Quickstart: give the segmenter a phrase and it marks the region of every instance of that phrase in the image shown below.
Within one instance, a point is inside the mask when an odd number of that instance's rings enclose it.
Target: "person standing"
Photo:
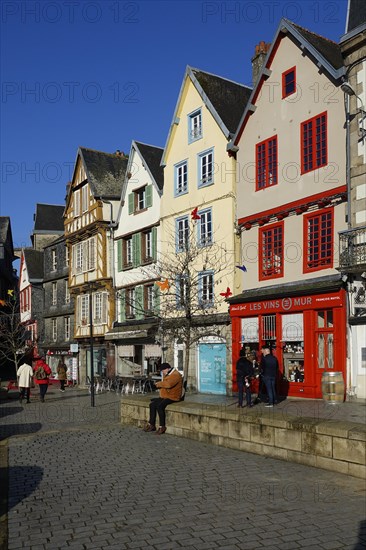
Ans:
[[[58,380],[60,381],[60,391],[63,392],[65,391],[65,383],[67,379],[67,368],[63,361],[60,358],[60,360],[57,367]]]
[[[160,391],[160,398],[153,398],[150,403],[150,412],[149,421],[143,430],[146,432],[156,432],[157,435],[161,435],[166,432],[165,409],[169,404],[180,401],[182,396],[183,383],[183,379],[180,373],[175,369],[173,369],[169,363],[162,363],[160,366],[160,372],[162,373],[163,377],[162,381],[154,383]],[[159,417],[159,429],[156,431],[156,417],[157,413]]]
[[[49,381],[49,377],[52,372],[50,368],[44,360],[43,357],[36,361],[34,368],[34,375],[35,383],[39,385],[40,399],[42,403],[45,401],[45,397],[48,387]]]
[[[250,360],[246,351],[243,347],[239,353],[239,358],[236,364],[236,373],[239,397],[238,402],[238,407],[243,407],[243,401],[244,389],[245,387],[246,399],[246,403],[248,407],[252,407],[250,381],[254,374],[253,364]]]
[[[28,364],[25,361],[17,370],[18,383],[18,387],[20,391],[20,395],[19,400],[21,404],[24,398],[26,396],[26,403],[30,403],[30,389],[32,384],[33,372],[32,367]]]
[[[262,354],[261,367],[263,379],[265,385],[268,393],[269,403],[264,406],[269,407],[273,407],[277,400],[276,391],[275,387],[277,374],[278,370],[278,361],[276,357],[272,355],[269,347],[265,345],[262,348]]]

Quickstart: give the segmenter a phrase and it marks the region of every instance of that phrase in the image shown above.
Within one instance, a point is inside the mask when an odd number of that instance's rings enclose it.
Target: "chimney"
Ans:
[[[258,78],[260,72],[264,63],[264,61],[269,50],[271,45],[270,43],[266,43],[262,40],[255,48],[255,53],[252,59],[252,83],[253,87],[256,85]]]

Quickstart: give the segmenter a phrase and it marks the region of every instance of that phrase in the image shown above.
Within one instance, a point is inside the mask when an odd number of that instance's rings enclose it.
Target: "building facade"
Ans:
[[[69,249],[70,264],[69,269],[69,289],[75,300],[74,337],[79,346],[79,371],[80,383],[83,384],[91,374],[91,364],[95,374],[111,376],[115,375],[115,345],[105,340],[105,335],[112,327],[115,316],[115,292],[113,278],[113,232],[128,160],[119,151],[115,154],[111,154],[84,148],[79,148],[74,168],[73,177],[68,189],[65,212],[65,231],[66,243]]]
[[[236,154],[239,183],[237,192],[238,220],[241,231],[241,262],[247,267],[242,277],[242,293],[229,299],[232,325],[234,364],[242,345],[247,345],[259,353],[263,343],[271,347],[280,364],[279,391],[284,395],[314,398],[322,397],[321,381],[324,374],[340,372],[346,384],[346,325],[347,311],[344,284],[338,272],[339,252],[335,243],[337,234],[345,228],[346,202],[347,197],[344,117],[341,85],[344,74],[343,61],[339,46],[286,20],[282,20],[264,62],[259,77],[230,148]]]

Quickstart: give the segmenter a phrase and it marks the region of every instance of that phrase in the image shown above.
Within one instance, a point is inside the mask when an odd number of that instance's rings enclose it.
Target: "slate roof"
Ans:
[[[35,234],[39,232],[46,232],[53,233],[64,232],[64,224],[63,215],[65,207],[62,205],[38,204],[36,206],[36,212],[34,215],[34,226],[33,233]]]
[[[346,33],[349,33],[354,30],[358,27],[365,26],[366,24],[366,0],[349,0],[348,7],[347,19],[346,28]]]
[[[26,248],[23,250],[27,269],[29,281],[32,282],[41,282],[43,279],[43,274],[44,270],[43,259],[44,255],[43,251],[39,251],[31,248]]]
[[[251,93],[252,89],[248,87],[226,79],[222,77],[205,72],[192,68],[192,72],[223,122],[232,135],[234,134],[240,121],[241,116]]]
[[[0,241],[1,243],[5,243],[8,237],[8,232],[10,228],[10,218],[5,216],[0,216]]]
[[[116,200],[120,198],[122,186],[125,176],[128,161],[128,157],[122,157],[117,155],[80,147],[78,151],[83,161],[91,191],[94,197],[102,197]]]
[[[338,44],[332,41],[306,29],[300,26],[289,21],[286,21],[293,27],[298,30],[305,39],[336,69],[340,69],[344,64],[343,59],[340,48]]]
[[[140,142],[134,141],[141,155],[145,161],[158,187],[162,192],[164,183],[164,172],[161,163],[163,152],[163,148],[145,144]]]

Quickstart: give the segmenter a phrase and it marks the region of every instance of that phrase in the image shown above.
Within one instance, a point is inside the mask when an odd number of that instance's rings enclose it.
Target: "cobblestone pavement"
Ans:
[[[96,407],[92,410],[88,394],[72,389],[61,395],[51,391],[44,405],[36,401],[22,407],[17,401],[0,403],[2,450],[8,447],[8,550],[23,548],[35,550],[78,549],[143,549],[170,550],[182,548],[188,550],[221,549],[320,550],[345,549],[360,550],[366,547],[366,500],[365,485],[362,480],[313,468],[210,445],[169,435],[159,436],[119,424],[119,397],[111,394],[96,396]]]

